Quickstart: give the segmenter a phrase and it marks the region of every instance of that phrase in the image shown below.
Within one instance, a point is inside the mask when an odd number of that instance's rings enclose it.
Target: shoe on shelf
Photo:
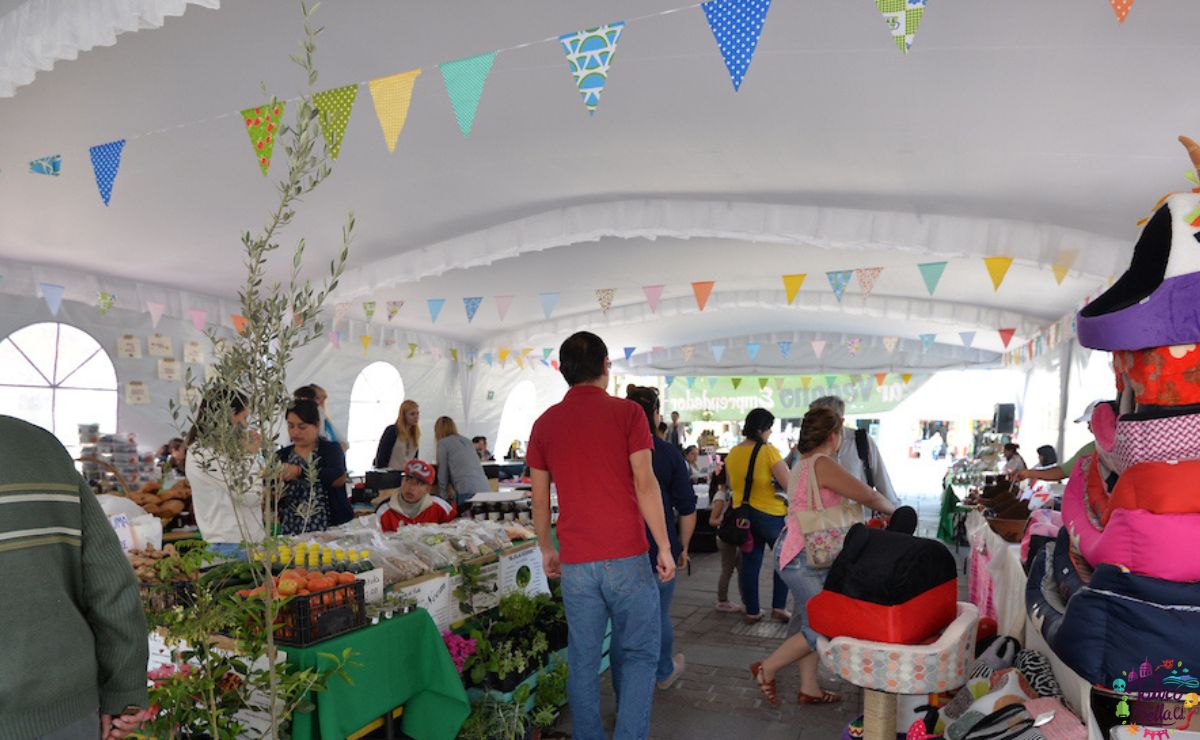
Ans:
[[[718,601],[715,606],[715,611],[730,613],[737,613],[743,611],[744,608],[729,601]]]
[[[747,614],[744,616],[744,620],[745,624],[750,625],[756,624],[762,620],[765,615],[761,612],[753,615]]]
[[[673,662],[674,668],[670,676],[662,681],[657,682],[657,688],[661,690],[668,690],[682,674],[686,665],[684,654],[680,653],[673,656]]]
[[[783,622],[789,622],[793,615],[785,609],[772,609],[771,618],[776,621]]]

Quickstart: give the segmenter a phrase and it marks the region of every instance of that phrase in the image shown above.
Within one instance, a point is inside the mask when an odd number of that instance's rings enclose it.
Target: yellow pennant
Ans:
[[[507,348],[501,348],[499,351],[499,358],[501,366],[504,367],[505,363],[511,352],[511,350]]]
[[[420,69],[371,80],[368,85],[389,153],[394,152],[398,138],[405,124],[408,112],[415,80],[421,73]]]
[[[806,274],[791,274],[782,276],[787,298],[788,305],[791,305],[794,301],[806,278]]]
[[[519,368],[524,369],[524,360],[522,355],[517,355],[513,357]]]
[[[986,257],[984,261],[996,291],[998,291],[1005,278],[1013,262],[1013,258],[1009,257]]]
[[[800,378],[800,382],[802,389],[807,390],[811,387],[812,382],[812,378],[808,376],[803,376]]]
[[[372,342],[372,337],[369,335],[360,335],[360,341],[363,347],[365,354],[368,350]]]
[[[1065,249],[1060,251],[1053,264],[1052,268],[1057,284],[1061,285],[1064,281],[1069,271],[1073,266],[1078,256],[1079,251],[1075,249]]]
[[[913,376],[911,373],[902,373],[901,378],[904,384],[908,385],[911,380]]]

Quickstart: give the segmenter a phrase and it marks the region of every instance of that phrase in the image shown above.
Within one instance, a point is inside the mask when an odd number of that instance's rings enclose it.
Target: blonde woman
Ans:
[[[419,426],[419,406],[415,401],[406,400],[401,404],[395,424],[386,427],[379,443],[374,461],[374,467],[394,470],[402,470],[408,461],[418,457],[420,433]]]
[[[486,492],[491,490],[478,455],[471,440],[460,434],[454,421],[450,417],[444,416],[436,419],[434,431],[436,441],[437,483],[441,496],[454,503],[461,510],[464,503],[477,493]]]

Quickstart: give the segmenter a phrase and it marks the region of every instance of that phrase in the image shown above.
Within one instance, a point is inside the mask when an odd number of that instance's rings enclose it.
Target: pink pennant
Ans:
[[[811,346],[817,358],[820,359],[826,346],[826,340],[811,340]]]
[[[340,350],[340,337],[337,331],[330,331],[329,334],[330,341],[333,346],[335,350]]]
[[[661,300],[662,294],[664,289],[664,285],[655,285],[643,286],[643,290],[652,313],[656,313],[658,307]]]
[[[870,268],[860,268],[855,271],[857,280],[864,297],[869,297],[873,290],[875,283],[882,271],[883,267],[874,267]]]
[[[146,306],[151,318],[153,328],[157,328],[158,324],[162,317],[165,310],[165,304],[157,302],[147,301]]]
[[[898,346],[899,338],[892,336],[882,338],[883,345],[889,354],[893,353]]]
[[[511,295],[496,295],[494,299],[500,321],[504,321],[507,314],[512,304],[514,297]]]
[[[207,318],[207,309],[202,309],[193,308],[189,310],[189,315],[193,324],[197,331],[203,332],[204,330]]]

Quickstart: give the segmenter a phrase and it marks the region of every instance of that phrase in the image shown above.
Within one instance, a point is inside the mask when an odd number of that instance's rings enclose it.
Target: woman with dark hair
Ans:
[[[1044,445],[1036,449],[1038,457],[1038,464],[1036,469],[1043,470],[1057,466],[1058,460],[1056,450],[1051,445]]]
[[[828,570],[809,568],[804,550],[805,538],[795,515],[808,509],[810,484],[818,489],[822,504],[826,508],[841,506],[843,498],[855,500],[865,507],[890,516],[894,511],[894,504],[876,490],[868,487],[840,466],[835,459],[842,442],[842,417],[831,409],[818,407],[807,412],[802,421],[797,448],[801,456],[791,473],[790,500],[785,524],[775,548],[777,577],[781,577],[792,591],[795,602],[795,614],[788,626],[789,638],[763,661],[751,664],[750,671],[763,694],[772,705],[777,705],[776,677],[778,670],[798,661],[801,681],[797,702],[801,704],[835,703],[841,696],[820,687],[817,680],[818,657],[815,648],[818,636],[807,623],[806,602],[822,590]]]
[[[212,446],[223,447],[219,442],[228,430],[245,438],[243,448],[247,458],[258,443],[255,433],[244,430],[249,412],[245,397],[239,393],[212,391],[197,408],[193,425],[186,438],[185,473],[191,487],[193,512],[201,535],[211,550],[226,557],[244,559],[243,543],[257,543],[265,537],[260,490],[241,495],[232,491],[226,480],[219,457]],[[248,462],[250,471],[257,476],[260,466]]]
[[[1005,461],[1002,472],[1005,474],[1010,475],[1027,469],[1028,467],[1025,461],[1018,451],[1020,446],[1015,443],[1009,443],[1004,445],[1003,452]]]
[[[725,461],[727,484],[731,493],[731,506],[736,509],[742,505],[748,482],[751,531],[751,541],[748,548],[743,548],[741,566],[739,570],[739,585],[746,613],[745,622],[752,625],[764,617],[760,608],[758,582],[766,545],[774,547],[787,511],[786,501],[776,494],[776,483],[785,491],[788,483],[788,471],[778,450],[768,442],[776,418],[766,409],[756,408],[748,412],[742,431],[744,440],[730,450]],[[786,622],[792,618],[787,609],[787,586],[777,574],[773,578],[772,619]]]
[[[735,570],[740,570],[740,548],[717,537],[716,541],[721,560],[721,570],[718,578],[716,611],[735,613],[742,611],[743,607],[730,601],[728,597],[729,585]],[[725,455],[721,455],[720,460],[715,471],[711,476],[709,487],[710,512],[709,523],[715,530],[719,528],[725,511],[729,504],[730,496],[724,465]]]
[[[419,457],[419,443],[420,437],[419,420],[420,408],[415,401],[408,399],[401,403],[396,422],[386,428],[381,436],[374,462],[375,468],[385,468],[391,470],[402,470],[409,460]]]
[[[278,501],[278,516],[283,534],[290,535],[321,530],[350,521],[353,517],[353,511],[345,490],[347,478],[345,459],[340,445],[319,437],[320,415],[315,401],[301,400],[295,402],[286,415],[289,438],[292,444],[282,448],[275,455],[284,465],[284,490]],[[311,466],[316,469],[316,481],[310,481],[308,472]]]

